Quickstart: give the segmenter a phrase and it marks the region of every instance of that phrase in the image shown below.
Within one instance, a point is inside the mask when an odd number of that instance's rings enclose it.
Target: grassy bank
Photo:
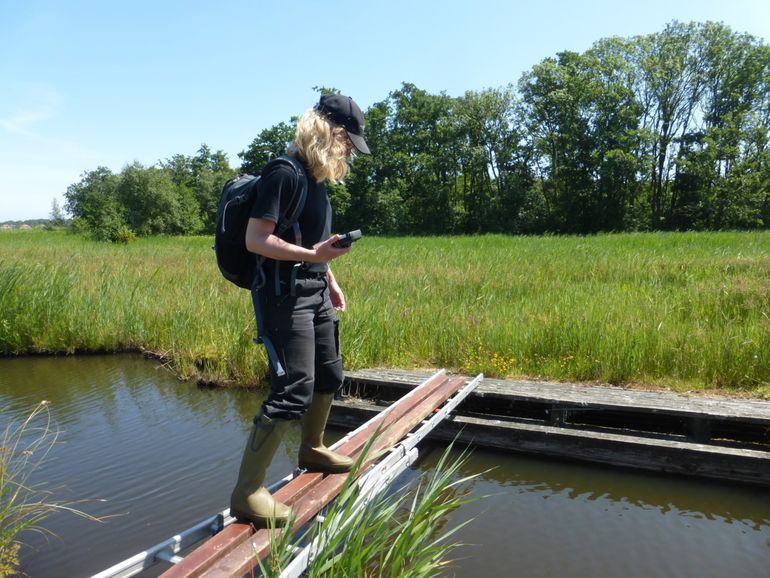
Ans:
[[[501,376],[662,385],[682,389],[720,389],[770,396],[770,232],[758,233],[689,233],[523,238],[497,236],[437,238],[363,239],[351,254],[334,263],[335,272],[346,293],[350,310],[342,315],[344,357],[348,369],[371,366],[436,367]],[[61,233],[37,231],[0,232],[0,354],[143,350],[162,356],[179,376],[222,382],[254,383],[263,377],[266,365],[263,351],[253,344],[254,325],[248,293],[227,283],[218,274],[209,238],[145,238],[125,246],[96,243]]]

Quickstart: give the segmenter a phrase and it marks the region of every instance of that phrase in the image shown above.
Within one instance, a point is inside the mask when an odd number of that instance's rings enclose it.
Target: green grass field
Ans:
[[[365,238],[332,266],[348,300],[348,311],[340,315],[346,368],[379,367],[445,367],[449,370],[498,376],[631,384],[687,390],[719,390],[770,397],[770,232],[752,233],[684,233],[607,235],[592,237],[515,237]],[[222,383],[254,384],[264,379],[266,362],[263,350],[252,342],[255,330],[249,295],[219,277],[209,237],[141,239],[127,245],[100,244],[60,232],[10,231],[0,233],[0,354],[142,351],[160,356],[180,377]]]

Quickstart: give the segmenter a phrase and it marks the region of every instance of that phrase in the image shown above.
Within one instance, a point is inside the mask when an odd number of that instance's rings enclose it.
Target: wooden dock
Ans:
[[[632,468],[770,486],[770,402],[707,396],[689,396],[667,392],[640,391],[621,388],[545,382],[495,380],[486,378],[452,415],[431,433],[435,440],[459,439],[478,446]],[[336,402],[329,422],[347,429],[366,419],[426,377],[424,373],[390,370],[367,370],[346,373],[345,399]]]
[[[381,432],[362,459],[361,473],[375,460],[368,456],[377,456],[383,450],[391,447],[438,409],[469,381],[463,377],[448,377],[443,371],[430,376],[426,376],[419,384],[415,384],[395,403],[384,409],[380,407],[375,418],[366,426],[347,438],[335,451],[357,459],[377,430]],[[269,552],[271,535],[268,530],[256,530],[252,525],[235,521],[223,529],[162,574],[164,578],[200,577],[213,578],[238,577],[249,575],[258,565],[258,559],[264,559]],[[275,498],[292,506],[295,517],[291,532],[295,531],[315,517],[340,491],[348,474],[301,473],[274,493]]]

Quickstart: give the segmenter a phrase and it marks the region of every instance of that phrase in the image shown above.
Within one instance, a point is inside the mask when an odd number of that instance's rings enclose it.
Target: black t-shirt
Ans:
[[[280,215],[285,213],[298,185],[298,175],[294,168],[284,162],[276,162],[268,165],[263,172],[259,184],[259,192],[249,215],[253,218],[263,218],[277,223]],[[306,248],[311,248],[317,243],[329,238],[331,230],[332,211],[325,184],[316,182],[306,169],[307,181],[307,196],[305,206],[298,219],[299,228],[301,233],[301,243],[297,243],[293,229],[289,229],[281,235],[282,239],[288,242],[301,245]],[[325,271],[328,267],[326,263],[308,264],[307,269],[313,271]],[[267,268],[274,267],[274,260],[267,259],[265,264]],[[286,262],[286,267],[290,268],[293,262]]]

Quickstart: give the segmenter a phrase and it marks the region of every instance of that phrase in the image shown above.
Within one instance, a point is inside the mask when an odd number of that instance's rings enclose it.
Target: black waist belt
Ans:
[[[322,271],[304,270],[300,269],[295,278],[302,279],[321,279],[326,277],[328,272]]]
[[[264,271],[266,282],[266,286],[269,287],[278,295],[282,294],[281,287],[282,282],[288,285],[290,294],[295,296],[295,284],[298,279],[325,279],[327,275],[327,270],[321,270],[309,269],[307,264],[299,262],[295,263],[281,262],[271,266],[266,267]]]

